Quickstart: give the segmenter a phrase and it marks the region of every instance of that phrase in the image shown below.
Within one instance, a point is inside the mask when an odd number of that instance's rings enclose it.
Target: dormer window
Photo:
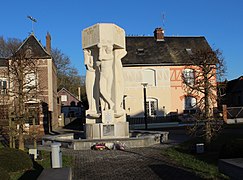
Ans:
[[[189,55],[192,55],[193,53],[191,48],[187,48],[186,50]]]
[[[144,49],[142,48],[138,48],[136,51],[137,55],[144,55],[145,53]]]

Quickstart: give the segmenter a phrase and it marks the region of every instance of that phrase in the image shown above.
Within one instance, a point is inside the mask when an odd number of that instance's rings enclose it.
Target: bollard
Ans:
[[[199,154],[204,153],[204,143],[200,143],[196,144],[196,153]]]
[[[52,161],[51,165],[52,163],[52,168],[61,168],[62,166],[62,154],[60,150],[61,143],[59,143],[55,142],[51,144],[51,161],[52,159],[51,163]]]

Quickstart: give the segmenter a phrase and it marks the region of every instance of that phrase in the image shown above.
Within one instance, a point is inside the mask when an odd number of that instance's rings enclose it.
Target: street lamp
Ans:
[[[141,83],[143,87],[143,91],[144,95],[143,93],[144,97],[144,118],[145,128],[147,131],[147,114],[146,99],[146,88],[148,84],[149,83],[143,82],[145,83]]]

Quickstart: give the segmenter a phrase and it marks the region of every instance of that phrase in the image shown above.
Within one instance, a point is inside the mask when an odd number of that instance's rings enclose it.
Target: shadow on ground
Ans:
[[[199,180],[203,179],[197,176],[191,172],[186,171],[182,169],[174,167],[164,164],[159,164],[157,165],[152,165],[148,166],[154,171],[152,172],[156,173],[161,179],[166,180],[176,179],[185,180],[189,180],[191,179],[195,180]]]
[[[19,179],[20,180],[33,180],[37,179],[43,170],[44,168],[39,164],[35,161],[33,161],[33,169],[31,170],[26,171]]]
[[[74,130],[83,131],[84,130],[83,126],[83,122],[84,123],[82,118],[77,118],[71,122],[63,127],[65,129]]]

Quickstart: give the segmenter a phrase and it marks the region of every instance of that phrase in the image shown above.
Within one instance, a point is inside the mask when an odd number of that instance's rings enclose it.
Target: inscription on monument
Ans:
[[[112,110],[105,110],[107,111],[102,111],[102,122],[108,124],[113,123],[114,117],[114,111]]]
[[[103,136],[114,136],[114,125],[103,125]]]

